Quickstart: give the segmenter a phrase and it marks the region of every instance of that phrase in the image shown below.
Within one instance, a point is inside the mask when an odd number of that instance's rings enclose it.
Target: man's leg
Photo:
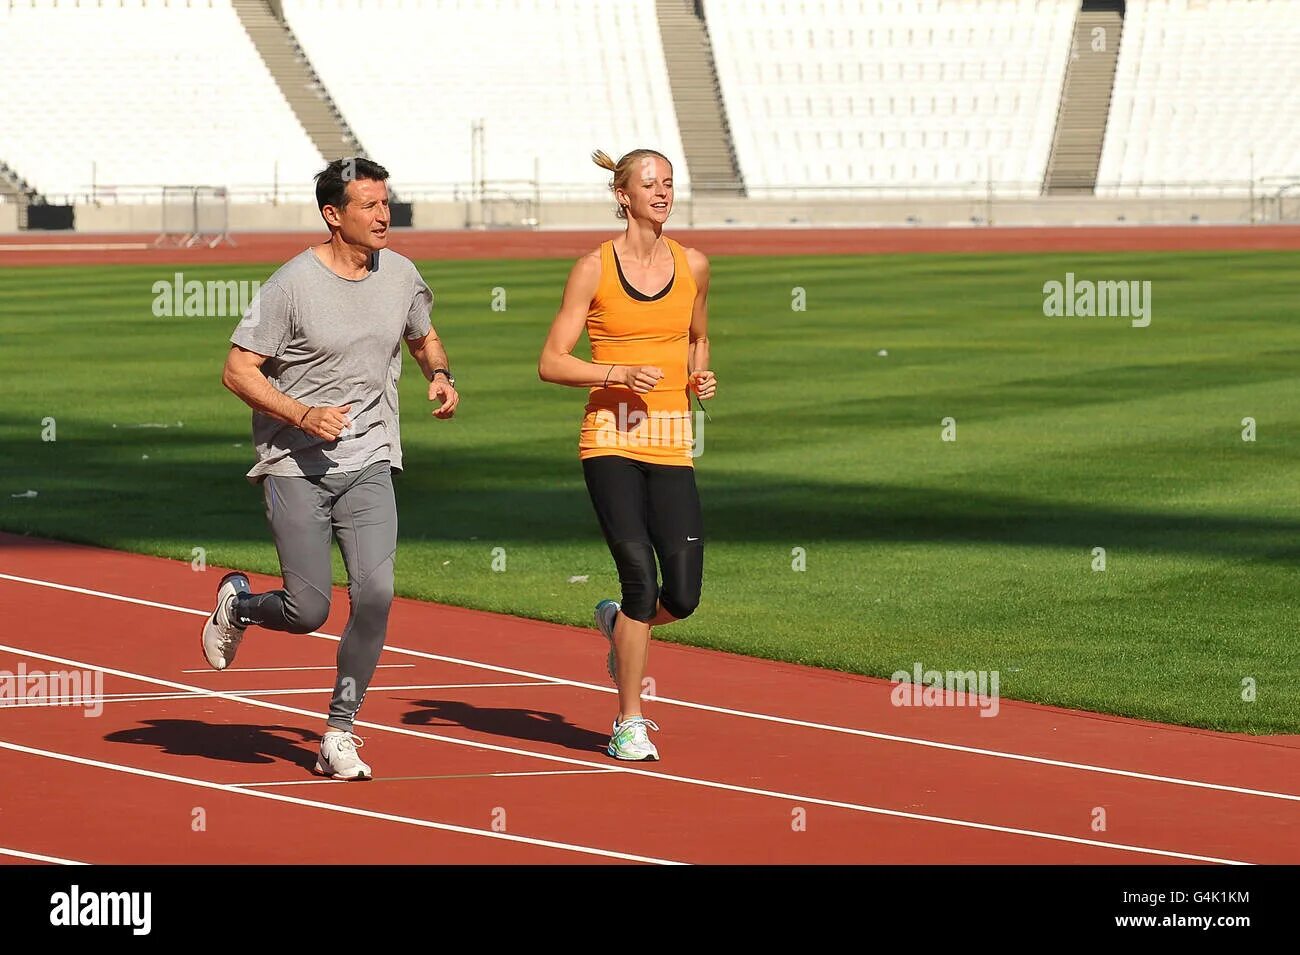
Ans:
[[[351,613],[338,648],[336,684],[327,719],[328,729],[350,733],[383,649],[394,588],[394,563],[397,540],[397,513],[389,463],[383,461],[362,471],[334,501],[332,521],[348,573]]]
[[[284,585],[282,589],[259,594],[245,594],[236,598],[235,617],[241,625],[254,624],[272,630],[307,634],[323,625],[329,613],[332,572],[330,551],[331,495],[325,479],[317,477],[272,477],[263,480],[267,514],[279,557]]]
[[[217,607],[205,623],[202,634],[203,651],[210,665],[219,670],[227,669],[233,661],[248,626],[255,624],[274,630],[305,633],[320,627],[328,614],[331,576],[330,549],[330,497],[318,478],[292,477],[267,477],[263,482],[266,511],[279,556],[284,589],[252,595],[246,575],[239,573],[226,574],[218,586]]]

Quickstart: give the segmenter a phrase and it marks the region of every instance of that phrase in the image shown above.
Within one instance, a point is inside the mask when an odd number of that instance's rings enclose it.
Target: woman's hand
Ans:
[[[689,379],[692,390],[702,399],[709,399],[715,396],[717,386],[715,374],[711,371],[705,370],[698,370],[690,374]]]
[[[623,384],[637,394],[643,394],[651,391],[664,376],[660,368],[653,366],[625,366],[622,370],[621,380]]]

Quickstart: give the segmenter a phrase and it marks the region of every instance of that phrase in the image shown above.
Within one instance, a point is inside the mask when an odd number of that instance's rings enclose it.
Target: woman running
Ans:
[[[592,503],[619,574],[622,601],[603,600],[596,606],[596,625],[611,643],[606,668],[619,689],[619,708],[607,754],[628,761],[660,758],[646,730],[659,728],[642,714],[640,699],[652,628],[690,616],[700,601],[703,565],[703,528],[692,458],[694,445],[688,390],[707,400],[716,392],[715,375],[708,370],[707,305],[709,266],[706,256],[661,235],[673,203],[672,165],[660,152],[638,148],[615,162],[602,151],[592,154],[596,164],[614,173],[611,187],[627,231],[576,261],[538,363],[541,380],[590,390],[578,450]],[[585,327],[591,343],[592,363],[571,354]]]

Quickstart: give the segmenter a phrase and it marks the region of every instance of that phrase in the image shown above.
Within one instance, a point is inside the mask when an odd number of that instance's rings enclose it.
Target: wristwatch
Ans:
[[[454,388],[456,383],[456,381],[448,369],[442,368],[433,369],[430,379],[431,380],[439,373],[445,375],[450,385]]]

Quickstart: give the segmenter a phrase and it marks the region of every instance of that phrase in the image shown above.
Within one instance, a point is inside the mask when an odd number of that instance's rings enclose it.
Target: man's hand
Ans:
[[[698,370],[690,374],[690,385],[700,399],[711,399],[716,392],[717,383],[715,374],[711,371],[705,370]]]
[[[342,432],[351,427],[352,422],[346,415],[352,405],[337,407],[313,407],[308,410],[299,427],[304,431],[316,437],[332,441],[337,439]]]
[[[431,402],[436,401],[441,405],[432,412],[434,417],[441,419],[448,419],[453,416],[459,401],[459,396],[454,387],[443,374],[435,374],[429,385],[428,397]]]

